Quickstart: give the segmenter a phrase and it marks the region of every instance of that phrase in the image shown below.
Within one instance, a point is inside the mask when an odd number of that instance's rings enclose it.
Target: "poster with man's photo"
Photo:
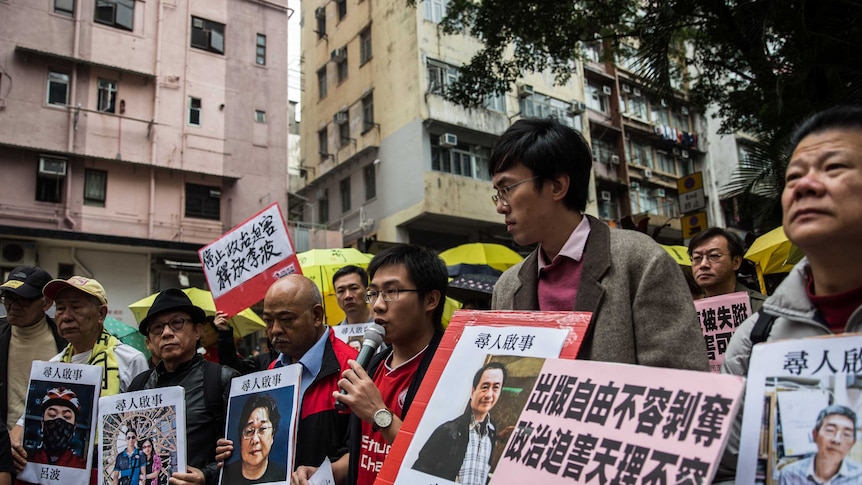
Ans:
[[[175,471],[186,471],[186,433],[184,389],[178,386],[172,386],[103,397],[99,399],[99,483],[125,485],[164,485]]]
[[[426,376],[440,375],[438,380],[426,378],[418,392],[417,397],[379,476],[383,483],[408,484],[486,483],[493,475],[504,446],[540,370],[543,357],[575,357],[590,315],[586,313],[562,312],[535,312],[529,316],[518,312],[456,312]],[[446,342],[451,331],[452,341]]]
[[[234,450],[230,458],[225,462],[221,472],[220,483],[224,485],[259,484],[288,484],[290,479],[288,471],[293,469],[299,408],[300,380],[302,369],[301,363],[249,374],[232,379],[225,433],[226,438],[233,442]]]
[[[48,484],[87,483],[92,469],[92,449],[95,436],[96,403],[101,389],[102,368],[98,366],[35,361],[32,365],[25,409],[23,444],[29,461],[17,479],[31,483]]]
[[[862,484],[862,445],[858,440],[860,425],[859,415],[862,411],[862,334],[788,340],[758,344],[753,348],[747,381],[736,478],[736,482],[768,485],[813,483],[847,483]]]
[[[368,323],[346,324],[342,324],[337,326],[331,327],[331,331],[335,332],[336,337],[354,348],[357,352],[361,350],[361,346],[364,339],[364,334],[366,330],[373,323],[369,322]]]

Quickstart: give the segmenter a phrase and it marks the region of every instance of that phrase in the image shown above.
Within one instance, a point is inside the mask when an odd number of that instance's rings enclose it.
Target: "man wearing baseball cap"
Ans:
[[[42,268],[31,266],[18,266],[10,272],[8,278],[0,287],[0,297],[5,308],[7,317],[0,319],[0,416],[10,431],[24,411],[31,362],[38,360],[43,361],[48,360],[67,345],[66,340],[61,337],[54,321],[45,313],[53,303],[42,295],[42,289],[52,278],[50,274]]]
[[[180,289],[170,288],[158,294],[139,327],[139,331],[146,336],[147,341],[157,349],[163,359],[153,369],[135,378],[128,390],[133,391],[179,385],[185,389],[187,457],[188,469],[172,473],[171,483],[184,484],[215,485],[218,480],[218,469],[215,457],[216,441],[224,435],[226,411],[231,379],[240,374],[230,367],[207,361],[197,351],[197,345],[206,316],[202,309],[194,305],[186,294]]]
[[[33,462],[42,464],[80,468],[86,468],[86,459],[76,454],[70,449],[75,433],[77,417],[80,412],[80,404],[75,392],[62,386],[48,390],[42,401],[41,408],[43,413],[42,426],[42,446],[35,451],[28,459]]]
[[[55,319],[61,336],[70,342],[61,352],[49,360],[57,362],[97,365],[104,368],[102,383],[101,396],[111,396],[126,391],[133,378],[148,369],[147,359],[141,352],[118,340],[104,329],[104,322],[107,312],[107,296],[103,287],[97,280],[80,276],[73,276],[67,280],[56,279],[49,282],[43,289],[43,294],[54,301],[56,308]],[[10,434],[16,468],[20,472],[27,464],[27,454],[21,443],[24,419],[22,415]]]

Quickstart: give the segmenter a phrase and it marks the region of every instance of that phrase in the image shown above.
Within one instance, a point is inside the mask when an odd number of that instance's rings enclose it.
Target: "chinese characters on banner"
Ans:
[[[359,351],[363,340],[365,330],[373,323],[359,323],[355,324],[343,324],[331,327],[331,331],[335,332],[336,337]]]
[[[232,315],[260,301],[271,283],[283,276],[297,272],[301,273],[294,249],[278,204],[274,203],[241,224],[235,227],[220,238],[199,250],[199,256],[209,286],[218,309]]]
[[[711,372],[719,373],[724,359],[724,354],[731,338],[737,327],[751,315],[749,295],[745,292],[737,292],[718,296],[696,300],[694,302],[706,344]]]
[[[219,484],[253,483],[242,476],[243,461],[247,459],[245,452],[238,452],[245,447],[259,442],[251,440],[255,435],[262,444],[254,459],[266,463],[265,472],[255,483],[289,483],[288,470],[293,470],[296,447],[296,430],[299,416],[300,379],[302,371],[302,364],[294,364],[275,369],[256,372],[232,379],[225,430],[225,437],[233,442],[236,451],[225,463],[220,475]],[[250,423],[254,421],[264,423],[256,427]],[[272,419],[276,412],[280,418]]]
[[[517,483],[567,484],[571,483],[692,484],[709,484],[714,474],[740,400],[743,382],[741,377],[600,362],[547,358],[489,485]]]
[[[112,476],[132,478],[140,476],[140,467],[158,468],[161,479],[166,483],[171,474],[178,471],[186,471],[186,431],[184,389],[178,385],[103,397],[99,399],[99,483],[112,483]],[[151,455],[146,455],[142,448],[146,443]],[[160,466],[155,466],[157,460]]]
[[[862,334],[846,334],[838,336],[817,337],[761,343],[753,347],[747,380],[736,479],[737,483],[778,484],[783,471],[791,473],[793,463],[806,458],[817,449],[809,443],[800,443],[797,437],[806,435],[810,439],[820,411],[834,405],[846,406],[859,415],[862,410],[858,405],[859,383],[862,378]],[[844,458],[859,467],[857,454],[850,453]]]
[[[17,478],[24,482],[44,484],[88,483],[92,466],[92,447],[94,443],[97,401],[101,388],[102,366],[33,361],[31,368],[30,377],[25,405],[24,436],[23,442],[28,458],[27,464]]]

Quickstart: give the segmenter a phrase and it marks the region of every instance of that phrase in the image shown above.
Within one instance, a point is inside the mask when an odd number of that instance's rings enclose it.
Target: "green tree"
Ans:
[[[447,34],[466,30],[484,45],[460,71],[460,77],[446,93],[447,98],[461,105],[476,106],[489,94],[507,92],[523,73],[550,70],[561,84],[571,75],[573,61],[581,58],[582,43],[601,39],[609,59],[627,45],[636,45],[637,76],[658,95],[670,94],[672,77],[685,80],[690,101],[704,112],[708,106],[716,110],[724,133],[743,131],[758,139],[748,166],[738,171],[725,193],[741,198],[739,206],[751,209],[749,214],[762,229],[776,226],[776,208],[783,185],[785,141],[795,126],[810,113],[839,104],[862,102],[862,0],[451,0],[441,29]]]

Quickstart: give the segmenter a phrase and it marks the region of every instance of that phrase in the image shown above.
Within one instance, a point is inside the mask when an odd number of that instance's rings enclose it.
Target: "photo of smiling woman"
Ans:
[[[287,480],[287,471],[283,464],[269,459],[281,419],[276,400],[268,394],[255,394],[249,396],[240,414],[240,418],[237,422],[237,428],[240,453],[240,459],[229,462],[225,465],[221,484],[257,484],[275,482],[283,482]],[[281,442],[280,447],[285,450],[285,444]]]

